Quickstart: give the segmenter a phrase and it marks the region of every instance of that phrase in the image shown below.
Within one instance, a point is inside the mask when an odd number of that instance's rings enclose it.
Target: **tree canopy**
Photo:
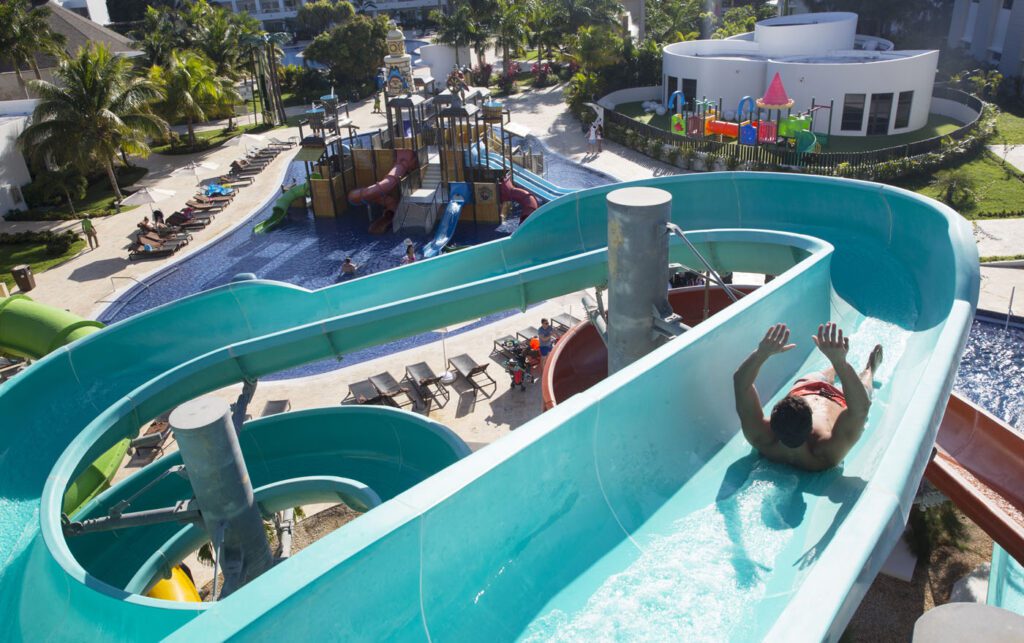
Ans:
[[[356,90],[373,81],[386,53],[386,36],[389,30],[389,22],[386,16],[369,17],[362,14],[355,14],[345,21],[318,35],[305,50],[305,58],[329,67],[330,76],[339,87],[349,90]]]

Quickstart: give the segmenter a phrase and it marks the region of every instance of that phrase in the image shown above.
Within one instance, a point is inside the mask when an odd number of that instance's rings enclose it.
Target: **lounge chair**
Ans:
[[[351,404],[353,403],[361,405],[368,404],[382,404],[382,398],[379,392],[370,380],[362,380],[349,384],[349,394],[342,400],[341,404]]]
[[[274,147],[285,149],[289,149],[295,146],[295,141],[283,141],[272,136],[269,140],[269,146]]]
[[[186,206],[195,210],[208,213],[213,213],[221,210],[225,207],[223,203],[205,203],[193,200],[186,202]]]
[[[562,313],[551,318],[552,325],[553,325],[562,332],[567,332],[572,327],[580,323],[581,320],[567,313]]]
[[[227,187],[238,188],[244,187],[252,184],[254,180],[252,176],[242,176],[230,173],[215,178],[213,182]]]
[[[383,372],[371,377],[370,381],[380,394],[382,398],[385,402],[397,407],[416,404],[408,393],[408,389],[404,387],[388,372]],[[404,396],[404,401],[398,401],[401,396]]]
[[[133,439],[130,443],[128,450],[129,455],[137,457],[141,460],[153,460],[158,456],[163,455],[165,446],[168,439],[172,434],[172,430],[168,420],[170,414],[164,414],[151,423],[144,434]]]
[[[169,216],[166,220],[168,225],[182,228],[186,230],[193,230],[205,228],[212,221],[208,217],[194,216],[187,215],[179,211]]]
[[[530,326],[520,330],[515,334],[524,341],[529,342],[532,338],[537,337],[539,332],[537,328],[532,326]]]
[[[245,159],[237,159],[231,163],[231,171],[234,173],[259,173],[268,163],[256,161],[252,161]]]
[[[426,362],[420,362],[405,367],[405,379],[410,382],[427,405],[427,411],[429,412],[431,401],[441,409],[449,402],[450,395],[446,387],[441,381],[441,377],[436,374]]]
[[[174,252],[178,250],[182,246],[187,244],[187,241],[175,239],[165,239],[154,233],[147,232],[141,233],[137,236],[137,242],[148,244],[154,248],[167,248]]]
[[[169,256],[177,251],[177,246],[153,246],[151,243],[149,249],[139,243],[134,243],[129,251],[129,260],[135,260],[144,257],[150,257]]]
[[[195,194],[191,200],[202,204],[211,205],[219,205],[223,207],[230,203],[233,199],[233,196],[207,196],[203,194]]]
[[[284,399],[286,400],[268,400],[264,406],[261,413],[261,417],[279,414],[290,410],[291,408],[290,400]]]
[[[486,371],[488,364],[480,364],[467,354],[460,354],[449,359],[449,365],[475,389],[481,392],[488,398],[492,396],[497,389],[497,383]],[[493,385],[494,389],[489,395],[486,391],[485,387]],[[482,382],[478,380],[487,380]]]

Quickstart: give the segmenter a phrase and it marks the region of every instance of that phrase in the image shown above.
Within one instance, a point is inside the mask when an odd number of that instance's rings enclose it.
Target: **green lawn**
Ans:
[[[997,119],[997,133],[992,142],[998,144],[1024,144],[1024,106],[1019,105],[1003,108]]]
[[[832,136],[827,147],[823,152],[858,152],[897,146],[946,135],[961,127],[961,124],[947,117],[931,114],[927,124],[924,128],[909,133],[885,136]],[[834,128],[838,129],[838,124],[834,119],[833,124]]]
[[[672,112],[666,111],[665,115],[659,116],[653,112],[644,112],[641,102],[622,103],[617,105],[615,110],[633,119],[651,126],[666,130],[670,130],[671,118]]]
[[[13,266],[28,263],[31,267],[33,272],[38,273],[65,261],[82,250],[86,242],[82,239],[73,244],[67,253],[58,257],[48,257],[45,244],[0,244],[0,279],[11,289],[14,285],[14,280],[10,273]]]
[[[168,145],[155,146],[151,149],[155,153],[169,155],[188,154],[211,149],[221,146],[226,142],[246,132],[258,133],[268,131],[269,127],[262,123],[257,125],[240,123],[237,119],[234,130],[217,129],[195,132],[196,142],[195,147],[189,146],[187,133],[180,134],[180,144],[176,146]]]
[[[114,207],[114,196],[105,173],[89,185],[84,199],[75,202],[75,215],[63,201],[59,206],[32,209],[22,212],[11,213],[6,218],[10,221],[32,221],[65,220],[80,218],[87,214],[100,217],[114,214],[118,211]],[[149,170],[141,166],[117,167],[118,184],[122,189],[133,185],[145,176]],[[121,211],[130,210],[138,206],[124,206]]]
[[[968,219],[981,218],[1024,209],[1024,177],[1008,164],[1004,166],[1000,159],[987,152],[957,167],[966,171],[968,175],[974,179],[977,185],[978,202],[969,206],[959,207],[959,211]],[[930,185],[931,177],[896,183],[900,186],[933,198],[939,198],[939,192]]]

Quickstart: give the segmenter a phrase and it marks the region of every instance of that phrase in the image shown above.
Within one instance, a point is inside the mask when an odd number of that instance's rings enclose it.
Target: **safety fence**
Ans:
[[[795,168],[805,172],[828,175],[843,174],[855,175],[880,164],[943,151],[944,147],[969,137],[977,132],[985,103],[977,98],[959,90],[937,85],[933,90],[933,97],[953,101],[969,108],[975,115],[969,122],[946,134],[896,146],[857,152],[803,152],[789,146],[771,144],[749,145],[707,137],[694,137],[676,134],[641,122],[611,109],[604,109],[605,136],[644,153],[677,164],[680,158],[700,156],[712,167],[719,163],[727,169],[746,168],[756,169]],[[661,149],[666,145],[671,147],[667,152]]]

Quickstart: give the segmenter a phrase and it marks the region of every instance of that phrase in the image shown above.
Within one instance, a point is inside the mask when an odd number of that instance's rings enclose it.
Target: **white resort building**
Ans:
[[[831,133],[843,136],[900,134],[922,128],[928,123],[938,57],[937,50],[896,51],[892,42],[881,38],[856,34],[858,16],[854,13],[834,12],[783,16],[758,22],[754,31],[725,39],[678,42],[665,47],[663,61],[663,101],[667,104],[672,92],[681,91],[689,105],[695,99],[722,100],[724,117],[732,119],[742,98],[762,96],[777,72],[794,103],[793,112],[804,111],[814,105],[832,105]],[[815,118],[815,131],[826,132],[829,126],[828,116]]]
[[[948,39],[949,46],[962,46],[978,61],[995,66],[1005,77],[1024,77],[1024,0],[955,0]]]

